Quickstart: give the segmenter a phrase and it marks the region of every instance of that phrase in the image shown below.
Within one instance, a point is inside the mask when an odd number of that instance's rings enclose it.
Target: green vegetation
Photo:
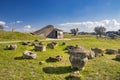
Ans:
[[[64,38],[93,38],[94,37],[95,38],[97,36],[93,35],[78,35],[74,36],[73,34],[67,34],[69,33],[65,34],[64,33]]]
[[[77,36],[79,39],[75,39],[67,41],[57,41],[55,42],[58,42],[58,46],[55,47],[55,49],[48,49],[47,47],[47,51],[43,52],[36,51],[32,50],[35,48],[32,46],[23,46],[22,43],[17,43],[18,47],[16,50],[5,50],[5,47],[9,44],[0,44],[0,80],[65,80],[65,77],[69,75],[70,71],[71,72],[75,70],[71,69],[71,65],[69,61],[69,56],[66,52],[68,51],[66,50],[64,50],[66,46],[60,45],[63,43],[61,42],[66,42],[68,46],[69,45],[78,45],[76,44],[83,46],[87,49],[93,48],[96,47],[100,48],[104,50],[107,48],[111,48],[116,49],[120,48],[120,44],[119,46],[120,40],[101,39],[97,39],[93,36],[85,35],[86,36],[82,36],[82,39]],[[115,55],[111,55],[105,54],[105,55],[101,57],[97,57],[93,59],[89,60],[85,68],[85,70],[81,71],[80,72],[83,78],[83,80],[120,80],[120,61],[113,60],[115,57]],[[21,60],[22,53],[26,50],[31,50],[37,54],[37,59],[32,60],[22,59]],[[57,56],[55,55],[60,55],[64,56],[63,60],[59,62],[49,62],[47,59],[51,56]],[[51,41],[45,41],[44,44],[46,45]],[[39,64],[40,61],[45,61],[45,63],[43,64]],[[66,34],[65,36],[67,37]]]
[[[43,39],[43,37],[39,37],[28,33],[14,32],[4,31],[0,31],[0,41],[14,41],[27,40],[32,40],[39,39]]]

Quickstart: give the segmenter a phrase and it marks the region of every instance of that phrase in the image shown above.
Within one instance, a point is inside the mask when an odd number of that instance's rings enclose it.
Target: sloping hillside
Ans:
[[[41,37],[33,35],[28,33],[14,32],[4,31],[0,31],[0,41],[10,41],[23,40],[29,40],[40,39],[44,39],[44,37]]]

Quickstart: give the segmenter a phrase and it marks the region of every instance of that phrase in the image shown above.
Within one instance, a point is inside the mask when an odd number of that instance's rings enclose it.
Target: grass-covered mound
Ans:
[[[19,40],[17,41],[24,40],[32,40],[39,39],[43,39],[43,37],[36,36],[28,33],[16,32],[4,31],[0,31],[0,41],[15,41]]]
[[[67,41],[56,41],[58,42],[58,46],[55,47],[55,49],[48,49],[47,47],[47,51],[43,52],[36,51],[32,50],[35,48],[32,46],[24,46],[20,43],[16,44],[18,45],[18,48],[15,50],[5,50],[5,47],[9,44],[0,44],[0,80],[65,80],[65,77],[69,75],[70,71],[71,72],[75,70],[71,69],[71,65],[69,61],[69,56],[66,52],[68,51],[64,50],[66,46],[60,45],[63,43],[61,42],[65,42],[69,45],[76,45],[76,44],[84,46],[87,50],[88,49],[96,47],[100,48],[104,50],[107,48],[111,48],[116,49],[120,48],[120,40],[101,39],[89,38],[91,39],[86,38],[86,36],[81,39],[71,40]],[[105,55],[101,57],[97,57],[88,61],[87,65],[85,66],[85,70],[81,71],[79,71],[82,76],[82,80],[119,80],[120,78],[120,61],[118,61],[114,60],[115,56],[116,55],[111,55],[105,54]],[[31,50],[37,54],[37,58],[32,60],[21,59],[22,53],[26,50]],[[63,60],[58,62],[49,62],[48,59],[51,56],[55,56],[58,55],[64,56]],[[38,63],[41,61],[46,61],[42,65]],[[47,42],[47,41],[43,43],[46,45],[50,42]]]

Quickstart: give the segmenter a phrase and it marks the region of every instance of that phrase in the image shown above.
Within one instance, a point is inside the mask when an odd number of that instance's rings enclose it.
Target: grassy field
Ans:
[[[100,48],[104,50],[107,48],[117,49],[120,48],[120,41],[119,39],[115,40],[105,39],[97,39],[93,36],[89,36],[85,35],[87,36],[78,36],[76,37],[80,39],[75,39],[66,41],[56,41],[58,44],[59,45],[54,48],[56,49],[48,49],[48,47],[46,52],[33,51],[34,47],[32,46],[24,46],[20,43],[16,43],[18,46],[19,47],[15,50],[5,50],[5,47],[9,44],[0,44],[0,80],[65,80],[65,77],[69,75],[69,73],[74,71],[75,70],[71,69],[71,65],[69,61],[69,56],[66,52],[68,51],[64,50],[66,46],[60,45],[63,43],[61,42],[66,42],[68,46],[69,45],[79,45],[83,46],[87,49],[93,48],[96,47]],[[105,55],[101,57],[97,57],[88,61],[87,65],[85,66],[85,70],[81,71],[79,71],[82,76],[82,80],[120,80],[120,61],[118,61],[114,60],[115,56],[116,55],[111,55],[105,54]],[[37,54],[37,59],[32,60],[22,59],[21,58],[22,55],[25,50],[31,50]],[[58,55],[64,56],[63,60],[59,62],[49,62],[47,59],[51,56],[55,56]],[[41,61],[45,61],[45,63],[41,65],[41,64],[38,63]],[[45,41],[44,44],[46,45],[51,41]],[[69,36],[64,35],[67,37]]]
[[[31,40],[40,39],[44,39],[44,37],[40,37],[27,33],[16,32],[4,31],[0,31],[0,41],[18,41],[23,40],[21,41],[27,40]]]

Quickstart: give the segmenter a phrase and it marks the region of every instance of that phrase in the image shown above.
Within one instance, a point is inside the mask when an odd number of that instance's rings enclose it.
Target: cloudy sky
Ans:
[[[6,30],[11,30],[11,28],[15,28],[15,30],[20,31],[27,31],[27,32],[36,30],[41,28],[45,26],[45,25],[52,24],[56,27],[61,29],[65,31],[70,31],[70,29],[75,28],[79,28],[79,31],[92,32],[95,26],[103,26],[107,28],[107,30],[116,30],[120,29],[120,0],[0,0],[1,5],[0,6],[0,25],[4,25]]]

